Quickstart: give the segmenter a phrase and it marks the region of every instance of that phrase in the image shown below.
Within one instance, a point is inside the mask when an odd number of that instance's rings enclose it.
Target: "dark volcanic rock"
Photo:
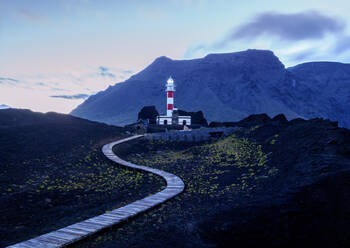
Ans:
[[[258,125],[262,125],[267,123],[271,121],[271,118],[266,114],[260,114],[256,115],[251,115],[248,117],[236,123],[240,126],[245,127],[249,127]]]
[[[255,175],[254,184],[249,186],[249,180],[245,181],[248,190],[240,192],[238,188],[229,193],[216,194],[211,199],[208,194],[200,195],[186,190],[198,179],[193,171],[204,161],[193,159],[175,161],[163,168],[182,177],[188,186],[183,194],[167,204],[165,208],[158,211],[159,216],[162,216],[162,223],[149,220],[136,220],[137,225],[130,226],[130,235],[120,235],[104,247],[114,247],[116,243],[122,241],[119,247],[228,247],[321,247],[338,248],[349,247],[350,241],[350,130],[338,128],[334,122],[318,118],[310,120],[296,119],[288,122],[281,114],[272,119],[265,115],[253,115],[240,122],[246,126],[235,133],[235,137],[247,139],[258,144],[268,156],[268,171],[264,177]],[[158,147],[151,149],[149,143],[141,143],[129,144],[129,149],[136,149],[142,159],[160,158],[158,152],[164,149],[165,143],[160,143]],[[234,165],[232,171],[221,174],[215,182],[218,188],[234,182],[238,176],[248,176],[233,172],[240,168]],[[200,145],[191,150],[183,147],[185,156],[202,155]],[[230,171],[228,163],[216,163],[209,165],[217,169]],[[182,150],[180,143],[174,143],[168,154],[173,155],[175,149]],[[200,178],[202,188],[207,177]],[[206,171],[209,179],[214,176]]]
[[[278,114],[280,115],[276,115],[273,119],[272,117],[272,121],[274,121],[284,123],[288,122],[288,121],[284,115],[282,114]]]
[[[11,245],[101,214],[107,211],[128,204],[160,190],[160,186],[164,183],[160,179],[142,174],[136,177],[136,172],[127,171],[106,158],[101,151],[102,145],[122,138],[127,136],[125,129],[78,118],[68,115],[53,113],[38,113],[27,110],[14,109],[0,110],[0,247],[6,247]]]
[[[191,116],[191,124],[194,125],[208,126],[207,120],[205,119],[202,111],[192,112],[187,112],[182,110],[178,110],[179,115],[182,116]]]
[[[247,127],[260,126],[270,122],[271,118],[266,114],[257,114],[255,115],[251,115],[244,119],[238,122],[211,122],[209,126],[212,127],[232,127],[236,126],[243,127]],[[284,115],[277,115],[273,120],[278,122],[281,121],[284,122],[282,123],[289,122],[285,119]]]
[[[155,124],[156,122],[156,117],[160,115],[155,107],[156,106],[146,106],[141,109],[141,110],[138,114],[138,120],[149,120],[150,124]]]
[[[299,119],[288,122],[282,116],[275,118],[249,133],[248,137],[263,145],[265,151],[271,154],[269,163],[276,165],[279,171],[279,176],[266,184],[264,189],[256,193],[242,206],[228,207],[203,219],[199,225],[198,230],[203,240],[218,247],[246,246],[251,247],[306,247],[347,247],[350,243],[350,217],[350,155],[350,130],[337,128],[335,123],[328,120],[316,119],[308,121]],[[253,118],[249,118],[252,122],[246,126],[253,126],[256,122]],[[274,125],[276,118],[280,120],[280,125]]]

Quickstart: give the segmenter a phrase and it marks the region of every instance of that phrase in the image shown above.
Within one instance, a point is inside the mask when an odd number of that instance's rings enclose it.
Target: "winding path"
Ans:
[[[119,164],[128,167],[152,173],[161,176],[166,180],[167,186],[164,190],[155,194],[134,202],[125,206],[112,211],[57,230],[34,238],[8,247],[9,248],[34,248],[32,247],[46,248],[63,247],[73,243],[104,229],[113,226],[154,207],[172,198],[182,192],[184,188],[184,182],[177,176],[167,172],[152,168],[134,164],[123,160],[114,154],[112,150],[113,146],[142,137],[144,135],[137,135],[107,144],[103,146],[102,151],[106,157]]]

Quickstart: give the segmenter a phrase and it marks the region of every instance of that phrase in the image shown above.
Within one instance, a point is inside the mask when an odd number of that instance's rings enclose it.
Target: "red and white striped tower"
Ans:
[[[166,87],[167,97],[167,116],[170,117],[172,116],[174,108],[174,96],[175,88],[174,81],[171,76],[167,81]]]

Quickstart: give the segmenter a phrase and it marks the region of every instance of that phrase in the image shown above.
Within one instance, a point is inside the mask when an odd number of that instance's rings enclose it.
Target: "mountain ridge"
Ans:
[[[0,110],[5,109],[7,109],[12,108],[8,105],[4,104],[0,104]]]
[[[124,125],[135,121],[139,110],[144,106],[155,105],[161,112],[165,112],[165,101],[164,84],[169,76],[174,77],[177,90],[175,94],[175,103],[176,107],[190,111],[203,110],[205,117],[210,121],[236,121],[252,114],[266,113],[273,116],[283,112],[289,120],[300,117],[307,118],[321,117],[333,120],[339,121],[340,125],[350,127],[350,115],[346,110],[346,104],[350,96],[350,64],[334,62],[309,62],[286,68],[279,59],[272,51],[250,49],[245,51],[219,54],[209,54],[202,58],[187,60],[173,60],[165,56],[158,57],[146,68],[125,81],[114,85],[89,98],[70,113],[73,115],[110,124]]]

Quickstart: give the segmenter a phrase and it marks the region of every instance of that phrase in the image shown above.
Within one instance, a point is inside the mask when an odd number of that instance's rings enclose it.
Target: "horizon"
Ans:
[[[282,3],[271,0],[263,4],[258,1],[237,4],[227,1],[218,1],[214,3],[206,0],[175,0],[167,2],[153,0],[146,3],[133,0],[128,2],[104,0],[97,2],[87,0],[77,1],[64,0],[55,2],[40,1],[0,0],[2,12],[0,19],[0,49],[2,53],[0,60],[0,103],[15,108],[23,108],[41,112],[50,112],[69,113],[90,96],[120,82],[124,81],[150,64],[158,57],[165,56],[174,60],[186,60],[200,58],[212,53],[229,53],[243,51],[249,49],[272,50],[286,68],[307,62],[330,61],[344,63],[350,63],[350,18],[345,11],[350,4],[345,0],[331,1],[297,1]]]
[[[34,112],[48,113],[51,112],[59,113],[64,114],[68,114],[91,96],[95,95],[100,92],[100,91],[90,95],[81,94],[83,95],[83,100],[72,109],[71,110],[67,112],[63,112],[52,110],[43,111],[26,107],[16,107],[6,104],[0,104],[0,110],[7,109],[17,109],[30,110]],[[249,50],[270,51],[272,50],[254,49],[247,49],[247,50],[228,52],[209,53],[206,55],[196,58],[192,58],[174,59],[169,57],[165,55],[160,56],[156,58],[151,62],[144,68],[141,71],[151,65],[154,61],[160,58],[165,57],[173,61],[186,61],[200,59],[204,58],[209,55],[214,54],[222,55],[248,51]],[[335,63],[341,63],[343,62],[331,61],[324,61],[320,60],[322,61],[308,61],[298,64],[293,65],[288,67],[286,67],[282,60],[281,62],[285,67],[286,68],[290,68],[301,64],[308,63],[320,63],[324,62]],[[69,96],[63,95],[57,95],[51,96],[49,97],[56,98],[70,99],[69,100],[76,98],[77,100],[80,98],[79,94],[75,95],[71,95]],[[138,71],[133,74],[129,77],[124,80],[125,81],[116,82],[113,84],[109,85],[105,88],[100,90],[103,91],[107,89],[107,88],[116,84],[124,82],[128,80],[131,76],[135,75],[140,72],[140,71]],[[281,59],[277,57],[279,60]],[[2,79],[4,78],[0,78],[0,80]],[[349,63],[344,63],[347,64]]]

